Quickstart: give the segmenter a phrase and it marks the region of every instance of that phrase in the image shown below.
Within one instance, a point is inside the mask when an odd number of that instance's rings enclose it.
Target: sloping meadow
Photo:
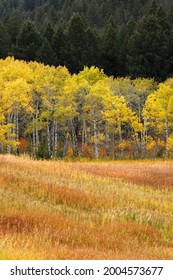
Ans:
[[[30,159],[11,156],[4,156],[0,155],[0,259],[173,259],[173,161],[131,161],[109,162],[88,162],[84,163],[59,161],[34,161]]]

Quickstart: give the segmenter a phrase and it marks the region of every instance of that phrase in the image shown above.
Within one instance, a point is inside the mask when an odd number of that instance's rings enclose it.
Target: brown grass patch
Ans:
[[[82,163],[75,163],[74,166],[86,172],[96,175],[105,177],[109,177],[117,179],[122,179],[129,182],[137,184],[146,185],[153,187],[160,188],[173,188],[173,162],[169,161],[143,161],[145,162],[137,161],[119,161],[121,162],[107,163],[96,163],[92,164]]]

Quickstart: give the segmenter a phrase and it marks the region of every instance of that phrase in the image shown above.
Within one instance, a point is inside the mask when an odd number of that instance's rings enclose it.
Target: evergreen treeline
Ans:
[[[86,67],[77,74],[71,75],[65,66],[52,67],[36,62],[26,62],[9,57],[4,60],[0,60],[0,153],[30,153],[34,158],[71,157],[104,158],[135,158],[158,157],[173,158],[173,79],[169,78],[163,83],[156,83],[153,79],[145,78],[132,79],[128,78],[115,78],[107,76],[103,71],[96,67]]]
[[[121,76],[129,76],[133,78],[140,77],[149,77],[154,78],[159,82],[173,75],[173,7],[171,0],[159,0],[157,1],[149,0],[54,0],[0,0],[0,58],[4,58],[8,56],[13,56],[17,59],[22,59],[28,61],[36,61],[55,66],[64,65],[69,69],[71,73],[77,73],[82,70],[84,66],[89,66],[94,65],[104,69],[106,74],[116,77]]]

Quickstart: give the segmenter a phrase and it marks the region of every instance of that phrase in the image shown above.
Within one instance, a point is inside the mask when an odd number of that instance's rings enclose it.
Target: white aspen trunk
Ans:
[[[16,111],[16,110],[15,108],[13,115],[13,126],[12,131],[13,135],[16,135],[12,137],[15,139],[13,140],[17,140],[16,137],[17,121],[16,114],[17,116]]]
[[[36,117],[35,132],[35,146],[36,152],[38,152],[39,144],[39,133],[38,126],[38,122],[39,108],[38,109],[39,105],[39,103],[37,100],[36,107]]]
[[[118,123],[118,128],[119,138],[120,150],[122,160],[124,157],[124,150],[122,146],[123,141],[122,134],[121,124],[119,120]]]
[[[110,141],[109,137],[108,128],[107,121],[105,124],[105,136],[106,148],[105,146],[106,150],[106,156],[108,156],[109,158],[110,154]]]
[[[97,126],[95,118],[94,121],[94,145],[95,155],[96,159],[99,159],[99,150],[97,132]]]
[[[71,130],[72,134],[73,148],[73,153],[74,157],[77,157],[78,155],[78,145],[76,133],[74,125],[74,121],[72,119],[71,124]]]
[[[140,124],[141,121],[141,110],[140,97],[138,100],[138,120]]]
[[[17,109],[16,112],[16,141],[19,142],[19,114]],[[19,144],[17,144],[16,149],[16,153],[19,154]]]
[[[54,155],[55,149],[55,127],[54,120],[52,121],[51,130],[50,136],[51,140],[51,150],[53,155]]]
[[[51,156],[51,144],[50,133],[50,129],[48,119],[47,122],[47,138],[48,152],[50,158]]]
[[[37,154],[36,153],[36,139],[35,126],[35,120],[33,116],[33,134],[32,132],[33,136],[33,140],[32,138],[33,142],[32,140],[33,146],[33,155]]]
[[[88,145],[88,141],[87,128],[86,121],[84,119],[84,128],[85,140],[85,144]]]
[[[16,140],[19,141],[19,114],[17,109],[16,116]]]
[[[85,119],[83,119],[83,123],[82,134],[82,153],[84,156],[84,145],[86,144],[87,146],[88,139],[87,138],[86,123]]]
[[[7,148],[7,153],[10,154],[11,152],[11,147],[9,143],[8,142],[9,141],[11,140],[11,127],[8,127],[7,135],[7,145],[6,150]],[[8,114],[7,119],[7,125],[11,124],[11,118],[10,114]]]
[[[55,133],[54,146],[55,144],[54,152],[55,158],[57,155],[57,150],[58,136],[58,129],[57,120],[55,120]]]
[[[166,154],[166,158],[167,160],[169,156],[168,145],[168,141],[169,135],[168,126],[168,122],[166,119],[165,126],[165,133],[166,147],[166,151],[165,156]]]
[[[144,129],[141,133],[141,150],[142,158],[145,158],[146,156],[146,143],[145,139],[147,135],[146,119],[147,118],[144,118]]]
[[[0,138],[0,148],[2,154],[4,151],[4,141],[3,136],[1,140]],[[0,126],[3,126],[2,122],[1,124],[0,122]]]
[[[95,117],[95,113],[93,108],[92,111],[93,122],[94,136],[94,147],[95,155],[96,159],[99,159],[99,149],[98,140],[97,125]]]
[[[86,121],[83,120],[82,134],[82,154],[84,157],[84,151],[85,137],[85,131],[84,122]]]

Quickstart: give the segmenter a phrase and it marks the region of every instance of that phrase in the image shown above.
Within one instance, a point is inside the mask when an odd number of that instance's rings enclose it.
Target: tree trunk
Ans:
[[[53,118],[51,129],[51,136],[50,134],[51,140],[51,147],[52,153],[54,156],[55,152],[55,123]]]
[[[68,137],[68,133],[66,132],[65,136],[64,149],[63,153],[63,157],[66,157],[68,149],[69,144]]]
[[[73,149],[73,153],[74,157],[77,157],[78,155],[78,145],[76,133],[74,125],[74,121],[72,119],[71,124],[71,131],[72,135]]]
[[[119,120],[118,123],[118,128],[119,138],[119,142],[120,148],[121,158],[124,159],[124,150],[122,146],[123,141],[122,134],[121,124]]]
[[[146,156],[146,139],[145,139],[147,135],[146,131],[147,132],[146,124],[146,120],[144,117],[144,129],[141,133],[141,152],[142,158],[145,158]]]
[[[87,134],[86,127],[86,123],[85,119],[83,119],[83,123],[82,134],[82,153],[84,157],[84,145],[86,144],[87,146]]]
[[[11,127],[8,127],[7,134],[7,146],[6,150],[7,148],[7,153],[10,154],[11,152],[11,145],[8,143],[11,139]],[[8,113],[7,120],[7,125],[10,125],[12,123],[11,119],[11,115],[9,114]]]
[[[48,151],[49,159],[51,156],[51,142],[50,133],[50,129],[48,119],[47,122],[47,139]]]
[[[106,121],[105,128],[105,136],[106,148],[105,146],[106,150],[106,156],[110,157],[110,142],[108,130],[108,125]]]
[[[35,147],[36,145],[35,149],[36,147],[36,152],[38,152],[39,144],[39,137],[38,122],[39,108],[39,103],[37,100],[36,107],[36,116],[35,131]]]
[[[96,159],[99,159],[99,148],[98,143],[97,130],[97,126],[95,118],[94,120],[94,145],[95,155]]]
[[[168,147],[169,149],[168,144],[169,133],[168,128],[168,122],[166,119],[165,126],[165,133],[166,147],[166,152],[165,156],[166,154],[166,159],[168,159],[169,155]]]
[[[33,140],[32,138],[33,142],[33,155],[37,154],[36,153],[36,140],[35,127],[35,120],[33,116]]]
[[[19,142],[19,114],[17,109],[16,112],[16,141]],[[16,154],[19,155],[19,144],[17,144],[16,149]]]
[[[113,131],[112,140],[112,158],[115,159],[116,158],[115,145],[115,134]]]
[[[137,150],[138,156],[139,159],[141,156],[141,149],[138,137],[138,135],[135,135],[136,143]]]
[[[57,120],[54,120],[54,134],[55,132],[54,139],[54,155],[56,158],[57,154],[57,150],[58,136],[58,129]]]

